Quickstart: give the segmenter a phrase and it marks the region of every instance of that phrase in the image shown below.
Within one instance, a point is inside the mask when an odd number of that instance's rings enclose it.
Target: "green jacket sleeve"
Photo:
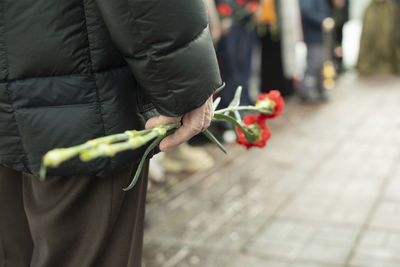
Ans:
[[[207,12],[204,5],[203,0],[96,0],[101,13],[113,40],[120,49],[144,93],[161,114],[169,116],[176,116],[184,114],[202,105],[215,90],[222,85],[214,48],[210,36],[207,19]]]

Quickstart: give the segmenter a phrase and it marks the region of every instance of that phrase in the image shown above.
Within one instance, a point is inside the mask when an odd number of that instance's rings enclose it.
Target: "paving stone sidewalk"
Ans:
[[[194,175],[177,185],[159,200],[149,203],[147,214],[149,225],[145,233],[144,258],[144,267],[304,267],[396,267],[400,265],[400,79],[395,77],[359,79],[353,74],[347,74],[341,78],[328,103],[316,105],[300,105],[296,99],[290,99],[282,117],[269,124],[273,135],[266,149],[245,150],[236,146],[229,146],[230,156],[226,157],[215,150],[219,164],[209,172]]]

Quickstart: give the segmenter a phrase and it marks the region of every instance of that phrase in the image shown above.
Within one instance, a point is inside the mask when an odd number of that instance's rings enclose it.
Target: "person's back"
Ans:
[[[0,0],[2,8],[0,15],[0,27],[1,31],[0,54],[0,164],[22,171],[38,173],[42,155],[51,148],[75,145],[96,137],[142,127],[136,112],[136,82],[123,57],[111,40],[94,1],[70,0],[71,1],[49,0],[24,1],[18,0]],[[65,164],[59,172],[65,175],[81,172],[81,174],[102,174],[109,171],[106,167],[107,162],[103,160],[92,165],[91,169],[86,165],[76,169],[76,162]]]
[[[206,12],[201,1],[191,1],[187,4],[180,1],[114,1],[74,0],[0,0],[0,132],[0,164],[22,171],[38,174],[42,155],[50,149],[75,145],[96,137],[117,133],[129,129],[141,129],[144,125],[137,113],[142,103],[141,95],[145,94],[163,115],[181,115],[204,102],[214,89],[221,84],[212,48],[208,34]],[[53,173],[65,175],[82,174],[94,174],[103,176],[137,158],[141,151],[124,154],[111,160],[100,160],[83,165],[75,161],[63,165]],[[207,49],[208,55],[193,55],[193,51]],[[185,9],[193,10],[196,15],[184,14]],[[139,91],[136,80],[143,89]],[[111,40],[110,31],[116,45]]]
[[[146,127],[182,121],[181,128],[161,142],[160,149],[164,150],[178,145],[209,126],[212,116],[212,94],[222,83],[214,50],[207,24],[207,13],[202,0],[0,0],[0,211],[0,266],[71,267],[102,267],[119,266],[140,267],[147,177],[145,166],[136,186],[129,192],[122,191],[134,174],[141,151],[125,152],[110,159],[102,159],[87,163],[72,161],[49,171],[46,183],[37,179],[42,156],[50,149],[80,144],[90,139],[131,129],[144,129],[145,120],[140,112],[162,114],[151,118],[146,123]]]

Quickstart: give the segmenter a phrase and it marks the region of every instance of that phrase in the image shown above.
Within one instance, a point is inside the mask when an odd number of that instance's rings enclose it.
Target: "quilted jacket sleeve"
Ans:
[[[204,5],[203,0],[96,0],[99,8],[113,40],[122,52],[144,93],[151,101],[161,114],[169,116],[176,116],[184,114],[202,105],[215,90],[222,85],[214,49],[209,32],[207,20],[207,12]]]

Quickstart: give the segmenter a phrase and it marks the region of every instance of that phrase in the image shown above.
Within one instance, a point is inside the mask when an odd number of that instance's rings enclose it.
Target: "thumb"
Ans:
[[[169,117],[161,115],[159,116],[153,117],[148,120],[147,121],[145,127],[147,129],[151,129],[159,125],[164,125],[176,123],[180,122],[181,118],[182,117]]]

